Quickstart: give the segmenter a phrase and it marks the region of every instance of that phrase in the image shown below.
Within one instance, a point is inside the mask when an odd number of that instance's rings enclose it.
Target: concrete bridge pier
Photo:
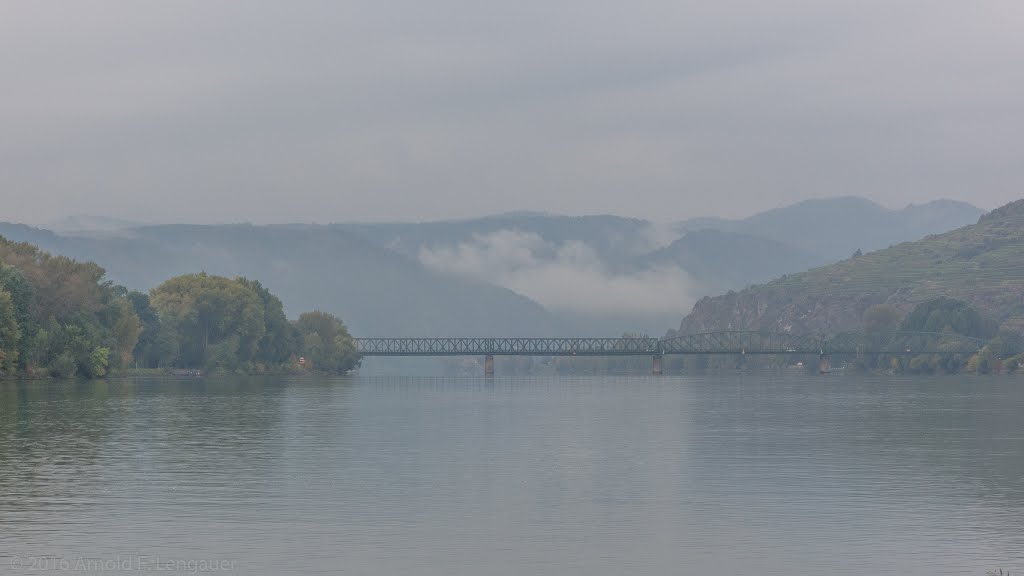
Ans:
[[[663,375],[663,355],[652,355],[652,368],[651,373],[654,375]]]
[[[819,373],[823,374],[831,372],[831,358],[829,354],[821,354],[819,362]]]
[[[494,377],[494,355],[486,355],[484,361],[484,373],[485,377]]]

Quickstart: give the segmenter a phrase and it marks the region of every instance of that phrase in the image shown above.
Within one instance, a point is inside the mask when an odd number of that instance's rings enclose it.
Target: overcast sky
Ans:
[[[666,221],[702,215],[741,216],[805,198],[855,194],[895,207],[942,197],[966,200],[988,209],[1024,195],[1024,1],[959,0],[585,1],[376,0],[275,2],[241,1],[0,1],[0,219],[42,223],[77,213],[158,222],[413,220],[463,217],[514,210],[536,210],[571,214],[611,213]]]

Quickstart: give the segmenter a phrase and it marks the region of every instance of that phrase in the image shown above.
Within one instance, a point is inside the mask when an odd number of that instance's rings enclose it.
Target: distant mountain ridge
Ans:
[[[825,334],[862,329],[862,315],[871,305],[884,303],[906,312],[919,302],[940,296],[964,300],[1001,323],[1005,329],[1020,330],[1024,327],[1024,200],[1019,200],[981,216],[976,224],[883,249],[735,292],[701,299],[681,322],[679,332],[690,333],[721,329],[782,331],[809,334]]]
[[[715,293],[744,287],[752,283],[771,279],[786,271],[805,270],[820,263],[820,257],[774,239],[737,232],[727,232],[710,228],[690,231],[669,245],[647,254],[647,260],[654,264],[672,263],[679,266],[701,281],[701,287],[708,293]]]
[[[134,228],[130,234],[105,237],[67,237],[20,225],[2,224],[0,234],[14,240],[31,242],[46,250],[79,259],[95,261],[107,269],[109,279],[132,288],[147,290],[178,274],[201,271],[226,276],[242,275],[256,279],[281,296],[289,315],[308,308],[321,310],[341,316],[355,335],[445,335],[455,333],[478,335],[492,334],[496,324],[509,335],[548,334],[550,329],[545,311],[535,303],[504,288],[437,274],[421,266],[418,262],[339,229],[321,226],[169,225]]]
[[[967,203],[950,200],[938,200],[920,205],[911,205],[899,210],[889,210],[878,204],[860,197],[838,197],[803,201],[796,204],[763,212],[742,220],[709,219],[705,218],[684,221],[680,226],[686,230],[714,229],[763,237],[777,241],[818,257],[817,264],[823,264],[850,256],[856,250],[873,251],[898,243],[953,229],[976,221],[985,211]]]
[[[537,235],[552,245],[550,252],[567,242],[581,242],[593,248],[611,272],[631,273],[649,266],[669,264],[682,267],[692,278],[698,295],[709,295],[829,263],[852,255],[856,250],[871,251],[973,223],[984,213],[981,209],[960,201],[938,200],[893,211],[862,197],[840,197],[809,200],[760,213],[743,220],[697,218],[670,225],[658,225],[648,221],[607,215],[574,217],[527,212],[456,221],[417,223],[336,224],[415,258],[426,248],[472,244],[476,238],[504,230],[514,230]]]
[[[216,275],[244,275],[259,279],[283,300],[288,312],[317,308],[341,316],[356,335],[424,335],[617,334],[627,330],[661,335],[702,296],[738,289],[850,256],[856,249],[916,239],[976,221],[981,210],[961,203],[941,201],[894,211],[860,198],[835,198],[798,203],[738,221],[697,219],[671,225],[608,215],[571,217],[521,211],[476,219],[419,223],[366,223],[259,225],[240,224],[124,226],[110,219],[71,219],[67,222],[118,225],[117,229],[58,233],[16,224],[0,224],[0,235],[105,267],[111,280],[146,291],[173,275],[204,270]]]
[[[471,241],[476,237],[504,230],[513,230],[535,234],[556,247],[570,241],[579,241],[591,246],[611,264],[620,264],[625,260],[644,254],[671,241],[675,234],[671,225],[661,227],[647,220],[607,215],[579,216],[567,216],[524,212],[498,215],[466,220],[442,221],[418,223],[342,223],[330,225],[359,234],[376,243],[388,247],[412,257],[417,257],[423,248],[450,245]],[[659,231],[664,240],[658,243]]]

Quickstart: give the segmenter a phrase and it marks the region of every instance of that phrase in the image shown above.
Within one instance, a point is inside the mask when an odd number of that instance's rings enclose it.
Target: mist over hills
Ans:
[[[663,333],[664,318],[675,316],[680,305],[688,306],[702,297],[736,289],[845,258],[859,249],[871,250],[976,222],[983,211],[966,203],[942,200],[893,211],[861,197],[840,197],[807,201],[758,214],[743,220],[693,219],[671,225],[613,216],[573,217],[537,214],[512,214],[455,222],[344,225],[377,242],[392,247],[438,271],[499,284],[534,299],[551,311],[606,330],[641,328],[652,333]]]
[[[511,335],[549,333],[546,311],[532,301],[501,287],[438,274],[401,255],[338,228],[314,226],[206,226],[172,225],[139,228],[111,237],[68,237],[20,226],[2,225],[0,234],[14,240],[31,242],[48,251],[99,263],[107,269],[109,278],[128,287],[147,290],[176,275],[200,270],[219,275],[242,275],[259,280],[273,292],[280,295],[290,316],[303,310],[318,309],[340,315],[356,335],[438,335],[455,333],[487,334],[496,322]]]
[[[647,254],[644,259],[653,265],[673,265],[685,270],[694,278],[699,279],[702,294],[714,294],[746,286],[752,283],[771,279],[786,271],[804,270],[820,263],[822,257],[771,238],[738,232],[729,232],[708,228],[701,228],[687,232],[671,244]]]
[[[548,250],[539,256],[551,257],[558,247],[569,242],[580,242],[590,247],[612,266],[620,266],[637,256],[669,243],[679,236],[676,227],[670,224],[656,224],[645,220],[607,215],[583,216],[574,217],[559,215],[524,212],[517,212],[474,219],[417,223],[380,223],[376,224],[350,223],[337,225],[414,258],[418,258],[424,248],[430,249],[440,246],[452,246],[503,231],[515,230],[524,234],[533,234],[543,239]]]
[[[13,240],[30,242],[52,252],[100,263],[113,281],[146,291],[173,275],[202,270],[213,274],[255,277],[281,297],[289,313],[316,308],[341,316],[356,335],[494,335],[617,334],[627,331],[663,334],[703,296],[733,290],[850,256],[856,250],[914,239],[976,221],[981,210],[961,203],[943,201],[892,211],[860,198],[837,198],[805,202],[739,220],[697,219],[671,225],[614,216],[573,217],[532,213],[513,213],[468,220],[419,223],[346,223],[326,225],[176,225],[108,227],[58,233],[15,224],[0,224],[0,234]],[[92,220],[75,219],[76,226]]]

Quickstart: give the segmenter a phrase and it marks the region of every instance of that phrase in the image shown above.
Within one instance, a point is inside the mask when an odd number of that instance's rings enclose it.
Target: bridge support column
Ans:
[[[484,361],[484,375],[487,377],[494,377],[494,355],[486,355]]]
[[[831,372],[831,358],[829,354],[821,354],[819,362],[819,373],[823,374]]]
[[[663,355],[652,355],[652,366],[651,373],[654,375],[663,375]]]

